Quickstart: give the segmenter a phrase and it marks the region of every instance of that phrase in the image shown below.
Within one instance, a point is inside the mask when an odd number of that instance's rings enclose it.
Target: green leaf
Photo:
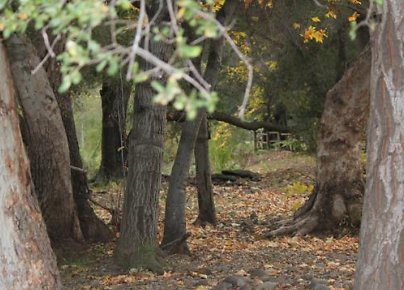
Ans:
[[[158,93],[163,93],[165,91],[165,87],[158,82],[156,81],[152,81],[151,84],[152,88]]]
[[[351,22],[350,25],[351,25],[349,33],[349,35],[351,39],[351,40],[355,40],[357,35],[357,23],[355,22]]]
[[[202,51],[202,47],[200,46],[192,46],[184,44],[183,44],[179,46],[179,50],[178,51],[180,56],[184,58],[194,58],[200,55]]]
[[[58,91],[59,93],[63,93],[67,92],[67,91],[70,87],[72,82],[71,81],[70,77],[69,76],[65,76],[63,79],[62,83],[59,88]]]

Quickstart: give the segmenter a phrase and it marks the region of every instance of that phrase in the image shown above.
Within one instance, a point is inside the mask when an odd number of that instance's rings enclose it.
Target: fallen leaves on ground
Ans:
[[[303,203],[308,194],[300,192],[293,194],[290,189],[298,182],[300,188],[304,188],[300,184],[306,184],[309,189],[313,180],[313,163],[309,166],[296,163],[293,166],[262,175],[262,180],[258,182],[244,180],[240,185],[226,184],[214,187],[217,214],[219,223],[216,227],[211,226],[199,227],[192,224],[197,215],[196,189],[192,186],[187,186],[187,227],[192,236],[187,240],[192,256],[167,256],[164,275],[158,275],[141,269],[125,272],[113,264],[113,256],[114,243],[91,246],[68,261],[63,260],[60,267],[64,284],[69,289],[151,289],[155,290],[186,289],[194,289],[199,290],[210,289],[226,277],[234,275],[254,278],[252,273],[258,269],[264,271],[271,281],[276,281],[279,289],[306,289],[312,278],[324,280],[331,289],[350,289],[355,269],[355,262],[359,239],[355,236],[345,236],[338,238],[327,236],[321,238],[313,236],[297,237],[280,237],[269,240],[263,238],[263,234],[274,220],[284,218],[292,215],[296,202]],[[164,203],[160,204],[160,217],[164,217]],[[162,192],[162,201],[167,187],[165,183]],[[162,219],[158,230],[162,234]],[[288,158],[295,158],[290,153]]]

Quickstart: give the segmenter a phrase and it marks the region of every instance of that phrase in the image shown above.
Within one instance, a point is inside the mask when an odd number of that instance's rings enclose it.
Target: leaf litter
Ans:
[[[309,194],[313,184],[314,162],[301,161],[297,162],[293,153],[274,152],[268,158],[285,161],[288,166],[263,173],[260,181],[243,180],[237,184],[227,183],[214,186],[218,223],[216,227],[210,226],[200,227],[192,224],[197,215],[197,206],[196,189],[191,185],[187,187],[187,230],[192,234],[188,240],[191,256],[173,255],[165,258],[164,275],[157,275],[143,269],[133,269],[125,271],[116,266],[113,261],[114,243],[92,245],[71,255],[68,259],[60,259],[59,264],[64,286],[68,289],[149,289],[158,290],[184,289],[197,290],[212,289],[225,279],[241,277],[253,281],[249,289],[265,289],[258,287],[267,281],[275,282],[276,287],[266,289],[307,289],[314,278],[323,281],[329,288],[334,290],[351,289],[355,268],[356,257],[358,249],[358,236],[348,234],[338,237],[327,236],[279,237],[269,240],[262,237],[275,221],[290,216],[296,209],[296,204],[302,204]],[[168,184],[163,183],[160,207],[159,240],[163,231],[164,202]],[[108,213],[98,207],[96,212],[108,221]],[[242,286],[228,289],[243,289]],[[265,278],[260,277],[257,273],[261,273]]]

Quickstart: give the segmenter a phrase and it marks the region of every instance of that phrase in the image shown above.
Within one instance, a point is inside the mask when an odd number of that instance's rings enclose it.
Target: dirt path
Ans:
[[[188,187],[188,229],[192,234],[188,241],[192,253],[191,257],[177,256],[167,257],[165,267],[166,273],[160,277],[146,271],[133,271],[129,273],[122,271],[113,264],[112,256],[114,244],[94,245],[72,256],[67,260],[61,260],[60,264],[64,285],[69,289],[199,289],[211,289],[226,278],[234,277],[250,281],[249,288],[234,287],[229,289],[261,289],[263,281],[274,287],[264,289],[307,289],[312,278],[319,279],[331,289],[350,289],[354,273],[358,241],[357,237],[347,235],[340,238],[326,237],[322,238],[309,236],[300,238],[294,237],[286,237],[269,240],[262,238],[263,233],[270,227],[273,220],[288,216],[302,203],[312,187],[314,162],[311,158],[297,156],[289,153],[275,153],[266,157],[267,168],[258,168],[263,159],[251,164],[249,168],[266,173],[260,182],[242,181],[238,185],[228,184],[215,186],[217,212],[220,223],[216,228],[210,227],[202,228],[191,225],[196,216],[197,207],[195,190],[192,186]],[[161,217],[165,214],[161,205]]]

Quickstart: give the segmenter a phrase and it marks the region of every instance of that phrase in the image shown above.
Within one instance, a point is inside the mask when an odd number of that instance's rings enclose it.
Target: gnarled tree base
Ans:
[[[161,245],[161,250],[170,255],[175,254],[177,254],[190,255],[191,253],[187,244],[186,241],[191,235],[190,233],[186,233],[180,238],[171,242]]]
[[[293,217],[288,218],[275,223],[274,225],[276,228],[266,233],[265,237],[269,238],[278,236],[287,235],[303,236],[315,232],[333,232],[342,227],[348,227],[352,228],[357,227],[360,225],[362,206],[362,198],[358,196],[354,197],[347,197],[340,194],[322,194],[318,191],[315,191],[301,208],[295,213]]]
[[[162,260],[159,254],[161,251],[157,248],[148,246],[144,246],[139,248],[135,251],[127,252],[120,249],[115,252],[115,259],[118,265],[127,270],[134,269],[145,269],[158,274],[163,274],[164,270],[162,264]]]

